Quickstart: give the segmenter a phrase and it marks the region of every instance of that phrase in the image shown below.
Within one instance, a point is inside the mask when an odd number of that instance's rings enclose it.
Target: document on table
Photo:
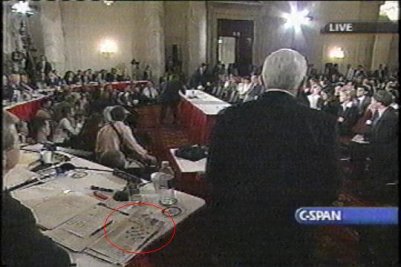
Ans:
[[[75,252],[80,252],[93,243],[103,235],[103,226],[106,219],[112,210],[106,207],[98,205],[94,205],[66,222],[55,229],[45,233],[56,242],[70,249]],[[108,221],[113,223],[117,223],[129,217],[117,212]]]
[[[125,220],[120,223],[108,233],[108,239],[121,248],[127,251],[140,251],[143,246],[163,228],[164,222],[154,218],[147,213],[148,208],[143,210],[139,210],[131,216],[130,220]],[[116,264],[126,264],[135,254],[125,252],[113,246],[103,237],[99,239],[87,249],[84,251],[88,254]]]
[[[46,229],[53,229],[85,210],[91,206],[92,206],[100,201],[81,193],[71,192],[67,194],[62,193],[53,197],[49,197],[46,201],[39,204],[33,207],[32,210],[35,217],[38,225]]]

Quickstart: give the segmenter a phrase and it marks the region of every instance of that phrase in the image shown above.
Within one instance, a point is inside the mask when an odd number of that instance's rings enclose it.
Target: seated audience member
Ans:
[[[20,84],[24,91],[26,91],[30,93],[32,93],[36,90],[36,86],[31,82],[27,74],[21,74],[21,79]]]
[[[251,88],[246,94],[243,101],[245,102],[253,100],[256,100],[258,96],[262,94],[264,90],[263,85],[261,80],[261,76],[253,75],[251,78]]]
[[[393,108],[389,107],[393,100],[391,94],[383,90],[378,92],[373,96],[372,103],[374,110],[375,110],[370,124],[370,129],[365,134],[365,138],[369,141],[371,164],[371,170],[372,176],[379,186],[388,182],[392,182],[398,179],[398,118]]]
[[[4,100],[8,100],[11,101],[13,96],[13,91],[12,87],[9,86],[9,79],[7,75],[3,74],[3,88],[2,95]]]
[[[95,152],[97,134],[101,128],[102,126],[103,128],[104,120],[102,114],[97,113],[93,113],[86,119],[84,123],[81,131],[76,139],[76,143],[73,144],[73,147],[75,147],[78,149],[84,150],[86,151]]]
[[[55,131],[54,135],[53,140],[56,143],[62,143],[65,145],[69,145],[71,139],[75,140],[73,137],[77,136],[80,132],[82,125],[81,123],[76,123],[75,119],[74,118],[74,111],[73,109],[68,107],[64,107],[61,113],[62,113],[62,118],[58,124]]]
[[[239,94],[239,97],[242,101],[245,97],[245,96],[251,88],[252,85],[250,80],[249,77],[244,77],[241,82],[242,83],[238,84],[237,90]]]
[[[142,93],[148,103],[152,103],[156,102],[159,95],[159,93],[157,89],[154,86],[152,82],[148,82],[146,86],[143,90]]]
[[[12,92],[12,93],[14,100],[19,101],[21,101],[23,98],[23,94],[24,90],[25,92],[27,91],[23,89],[20,84],[20,74],[14,73],[9,76],[9,82],[8,87]]]
[[[64,77],[64,79],[63,79],[65,84],[70,85],[75,84],[75,79],[74,81],[75,74],[71,71],[67,71]]]
[[[321,95],[321,100],[320,109],[325,112],[336,117],[338,116],[339,107],[339,103],[337,99],[336,97],[335,99],[333,92],[335,90],[330,90],[329,88],[325,90],[322,90]]]
[[[88,110],[89,103],[88,98],[86,93],[81,93],[78,99],[75,104],[75,108],[78,114],[79,113],[80,113],[84,115],[88,114],[89,108]]]
[[[101,128],[98,133],[96,141],[96,148],[95,150],[97,159],[98,158],[99,160],[102,154],[108,151],[120,151],[124,153],[127,158],[132,157],[135,159],[154,162],[156,161],[156,158],[152,156],[140,145],[138,143],[131,130],[128,126],[124,124],[127,114],[126,110],[122,106],[117,106],[110,111],[113,122],[108,123]]]
[[[1,239],[2,248],[1,259],[2,266],[34,266],[53,267],[57,266],[64,267],[70,266],[70,259],[68,253],[57,245],[54,241],[42,234],[36,224],[36,221],[30,210],[23,205],[11,196],[10,192],[4,190],[3,186],[2,198],[2,205],[1,218],[2,222]],[[9,171],[13,169],[18,162],[19,158],[19,149],[18,138],[15,127],[18,118],[7,111],[3,111],[2,139],[3,161],[3,179]],[[32,254],[32,249],[36,250]]]
[[[368,95],[368,88],[364,86],[358,86],[356,92],[356,96],[355,101],[358,108],[358,111],[359,117],[363,116],[368,106],[370,105],[371,99]]]
[[[132,85],[125,87],[124,91],[119,92],[117,96],[117,104],[125,107],[129,106],[129,107],[133,106],[133,102],[132,104],[133,98],[132,100],[133,90],[130,88],[134,85]]]
[[[344,89],[339,92],[339,96],[340,106],[338,114],[338,127],[339,135],[342,136],[351,136],[352,134],[352,128],[355,124],[357,122],[358,116],[358,108],[353,104],[351,96],[351,92],[348,90],[344,90]]]
[[[321,108],[321,90],[322,92],[320,85],[316,84],[317,85],[312,85],[311,92],[312,93],[307,96],[310,108],[320,110]]]
[[[76,101],[75,96],[69,93],[65,96],[65,99],[61,102],[57,103],[52,106],[53,113],[53,117],[54,121],[59,122],[63,117],[62,111],[66,108],[73,109],[75,106]]]
[[[110,73],[107,73],[106,77],[105,78],[106,82],[116,82],[117,80],[117,69],[113,68],[112,68]]]
[[[60,87],[62,85],[62,81],[52,70],[48,75],[45,81],[46,85],[51,88]]]
[[[83,74],[81,70],[80,71],[79,69],[75,75],[73,80],[74,84],[82,84],[83,82],[82,78],[82,74]]]
[[[41,118],[39,119],[35,119],[32,136],[36,143],[45,143],[49,141],[49,138],[51,134],[50,122],[46,119]]]

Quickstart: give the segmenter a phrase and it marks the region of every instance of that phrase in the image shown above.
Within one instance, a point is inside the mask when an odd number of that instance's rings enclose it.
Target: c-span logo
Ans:
[[[371,208],[363,207],[359,208],[353,207],[301,207],[295,213],[295,218],[299,224],[310,224],[325,225],[329,224],[342,225],[365,224],[374,224],[391,225],[398,224],[398,208]]]

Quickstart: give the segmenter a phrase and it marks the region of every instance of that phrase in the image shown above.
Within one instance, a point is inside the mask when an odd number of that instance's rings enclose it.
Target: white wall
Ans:
[[[101,2],[90,1],[80,2],[64,1],[60,3],[65,46],[66,69],[74,70],[91,68],[96,70],[105,68],[108,69],[122,63],[129,67],[130,62],[133,58],[133,44],[140,41],[140,36],[136,36],[136,27],[135,18],[140,14],[137,9],[138,2],[127,2],[119,1],[110,6],[107,6]],[[100,53],[99,48],[103,39],[109,39],[115,41],[118,47],[118,51],[108,59]]]

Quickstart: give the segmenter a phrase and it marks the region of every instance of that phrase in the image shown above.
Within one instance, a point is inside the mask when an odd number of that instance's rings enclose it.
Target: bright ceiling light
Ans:
[[[11,8],[12,12],[25,15],[31,15],[35,13],[33,11],[29,5],[28,1],[23,1],[21,0],[14,4],[13,4]]]
[[[395,21],[399,20],[399,5],[398,1],[385,1],[385,2],[380,8],[380,15],[387,16],[391,21]]]
[[[286,22],[284,26],[287,28],[294,28],[295,30],[299,30],[303,24],[304,25],[305,25],[309,23],[310,20],[311,22],[311,17],[308,16],[309,11],[307,10],[299,11],[295,8],[292,8],[292,9],[291,13],[284,13],[283,16],[285,20],[286,18]]]

